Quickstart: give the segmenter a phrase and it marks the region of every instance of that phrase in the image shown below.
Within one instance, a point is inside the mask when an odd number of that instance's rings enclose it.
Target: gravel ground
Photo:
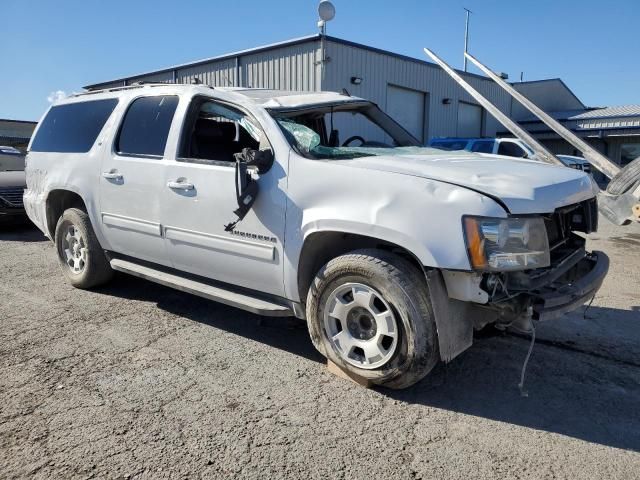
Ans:
[[[159,478],[228,477],[257,478],[639,478],[640,463],[640,227],[614,228],[603,221],[601,232],[590,237],[590,248],[607,251],[612,260],[611,273],[584,319],[581,311],[558,321],[540,326],[527,380],[528,399],[520,396],[516,385],[528,345],[527,339],[506,335],[480,335],[473,347],[447,366],[438,366],[426,380],[406,391],[367,390],[329,374],[299,321],[260,317],[130,277],[119,276],[109,286],[92,292],[76,290],[63,281],[51,244],[30,227],[0,230],[0,477],[73,478],[108,477]]]

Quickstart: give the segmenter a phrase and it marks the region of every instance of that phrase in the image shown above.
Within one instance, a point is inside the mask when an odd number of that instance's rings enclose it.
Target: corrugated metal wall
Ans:
[[[264,88],[299,91],[320,91],[319,41],[310,41],[305,43],[276,48],[256,53],[251,53],[192,66],[179,67],[174,70],[131,77],[127,80],[128,85],[135,82],[172,82],[175,78],[178,83],[192,83],[196,78],[206,85],[225,87],[239,87]],[[124,82],[112,82],[99,85],[101,89],[122,86]]]
[[[176,69],[176,78],[178,83],[193,83],[196,77],[205,85],[216,86],[220,86],[229,87],[238,86],[238,77],[235,59],[228,59],[212,63],[208,63],[191,67]]]
[[[260,88],[268,88],[297,91],[317,91],[321,89],[319,73],[320,73],[318,46],[320,42],[314,41],[304,43],[243,56],[240,58],[243,87]]]
[[[353,95],[362,97],[375,101],[382,109],[386,109],[387,86],[391,84],[428,93],[429,103],[426,113],[428,120],[427,132],[428,138],[448,136],[457,136],[458,101],[477,103],[444,72],[437,66],[339,43],[328,41],[326,45],[326,55],[330,59],[325,68],[323,89],[339,91],[344,87]],[[503,111],[508,114],[510,107],[510,98],[495,82],[468,74],[467,78],[471,84]],[[485,114],[483,135],[494,136],[499,125],[491,116]],[[355,76],[363,78],[361,85],[352,85],[350,79]],[[451,99],[450,104],[445,105],[441,102],[445,98]]]
[[[235,86],[299,91],[340,90],[345,87],[351,94],[372,100],[385,110],[388,84],[424,92],[428,101],[425,111],[427,132],[424,139],[457,135],[458,102],[476,103],[450,77],[437,66],[381,52],[328,40],[325,43],[327,61],[324,66],[324,79],[320,62],[321,48],[319,39],[315,38],[305,42],[273,48],[208,62],[198,65],[178,67],[174,70],[131,77],[126,82],[131,83],[139,81],[154,82],[172,82],[174,78],[180,83],[191,83],[196,77],[205,84],[213,86]],[[508,115],[511,106],[510,97],[493,82],[478,76],[468,75],[469,82]],[[500,127],[494,119],[485,113],[483,121],[483,135],[493,136]],[[352,85],[350,80],[354,75],[363,79],[361,85]],[[99,86],[105,88],[121,86],[123,82],[113,82]],[[445,98],[450,98],[450,103],[446,105],[441,102]]]

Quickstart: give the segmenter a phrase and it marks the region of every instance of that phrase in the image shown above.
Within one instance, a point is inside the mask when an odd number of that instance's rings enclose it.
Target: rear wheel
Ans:
[[[108,260],[96,237],[87,213],[77,208],[70,208],[65,211],[58,221],[55,233],[55,243],[59,261],[65,275],[73,286],[84,289],[91,288],[106,283],[113,275],[113,271],[110,267]]]
[[[327,263],[315,277],[307,298],[307,319],[312,342],[321,353],[344,370],[377,384],[391,388],[405,388],[415,383],[428,374],[438,361],[437,336],[426,282],[423,273],[403,258],[387,252],[378,250],[360,250],[336,258]]]

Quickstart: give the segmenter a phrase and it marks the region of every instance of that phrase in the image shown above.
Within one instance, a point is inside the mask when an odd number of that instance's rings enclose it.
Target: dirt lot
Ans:
[[[0,477],[88,477],[181,478],[205,477],[284,478],[638,478],[640,470],[640,228],[615,229],[602,221],[602,231],[590,238],[590,248],[605,250],[613,259],[610,275],[584,320],[581,311],[553,324],[541,325],[527,379],[528,399],[518,395],[519,370],[528,346],[527,339],[500,335],[479,337],[470,350],[411,389],[400,392],[363,389],[329,374],[309,340],[304,326],[295,321],[263,318],[122,275],[106,288],[91,292],[76,290],[64,283],[51,244],[32,228],[0,230]]]

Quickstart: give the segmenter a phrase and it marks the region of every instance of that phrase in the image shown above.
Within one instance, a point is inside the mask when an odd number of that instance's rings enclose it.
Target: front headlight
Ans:
[[[525,270],[550,266],[550,254],[547,234],[543,219],[539,217],[521,218],[493,218],[465,216],[463,222],[470,263],[474,269],[490,271],[504,271]]]

